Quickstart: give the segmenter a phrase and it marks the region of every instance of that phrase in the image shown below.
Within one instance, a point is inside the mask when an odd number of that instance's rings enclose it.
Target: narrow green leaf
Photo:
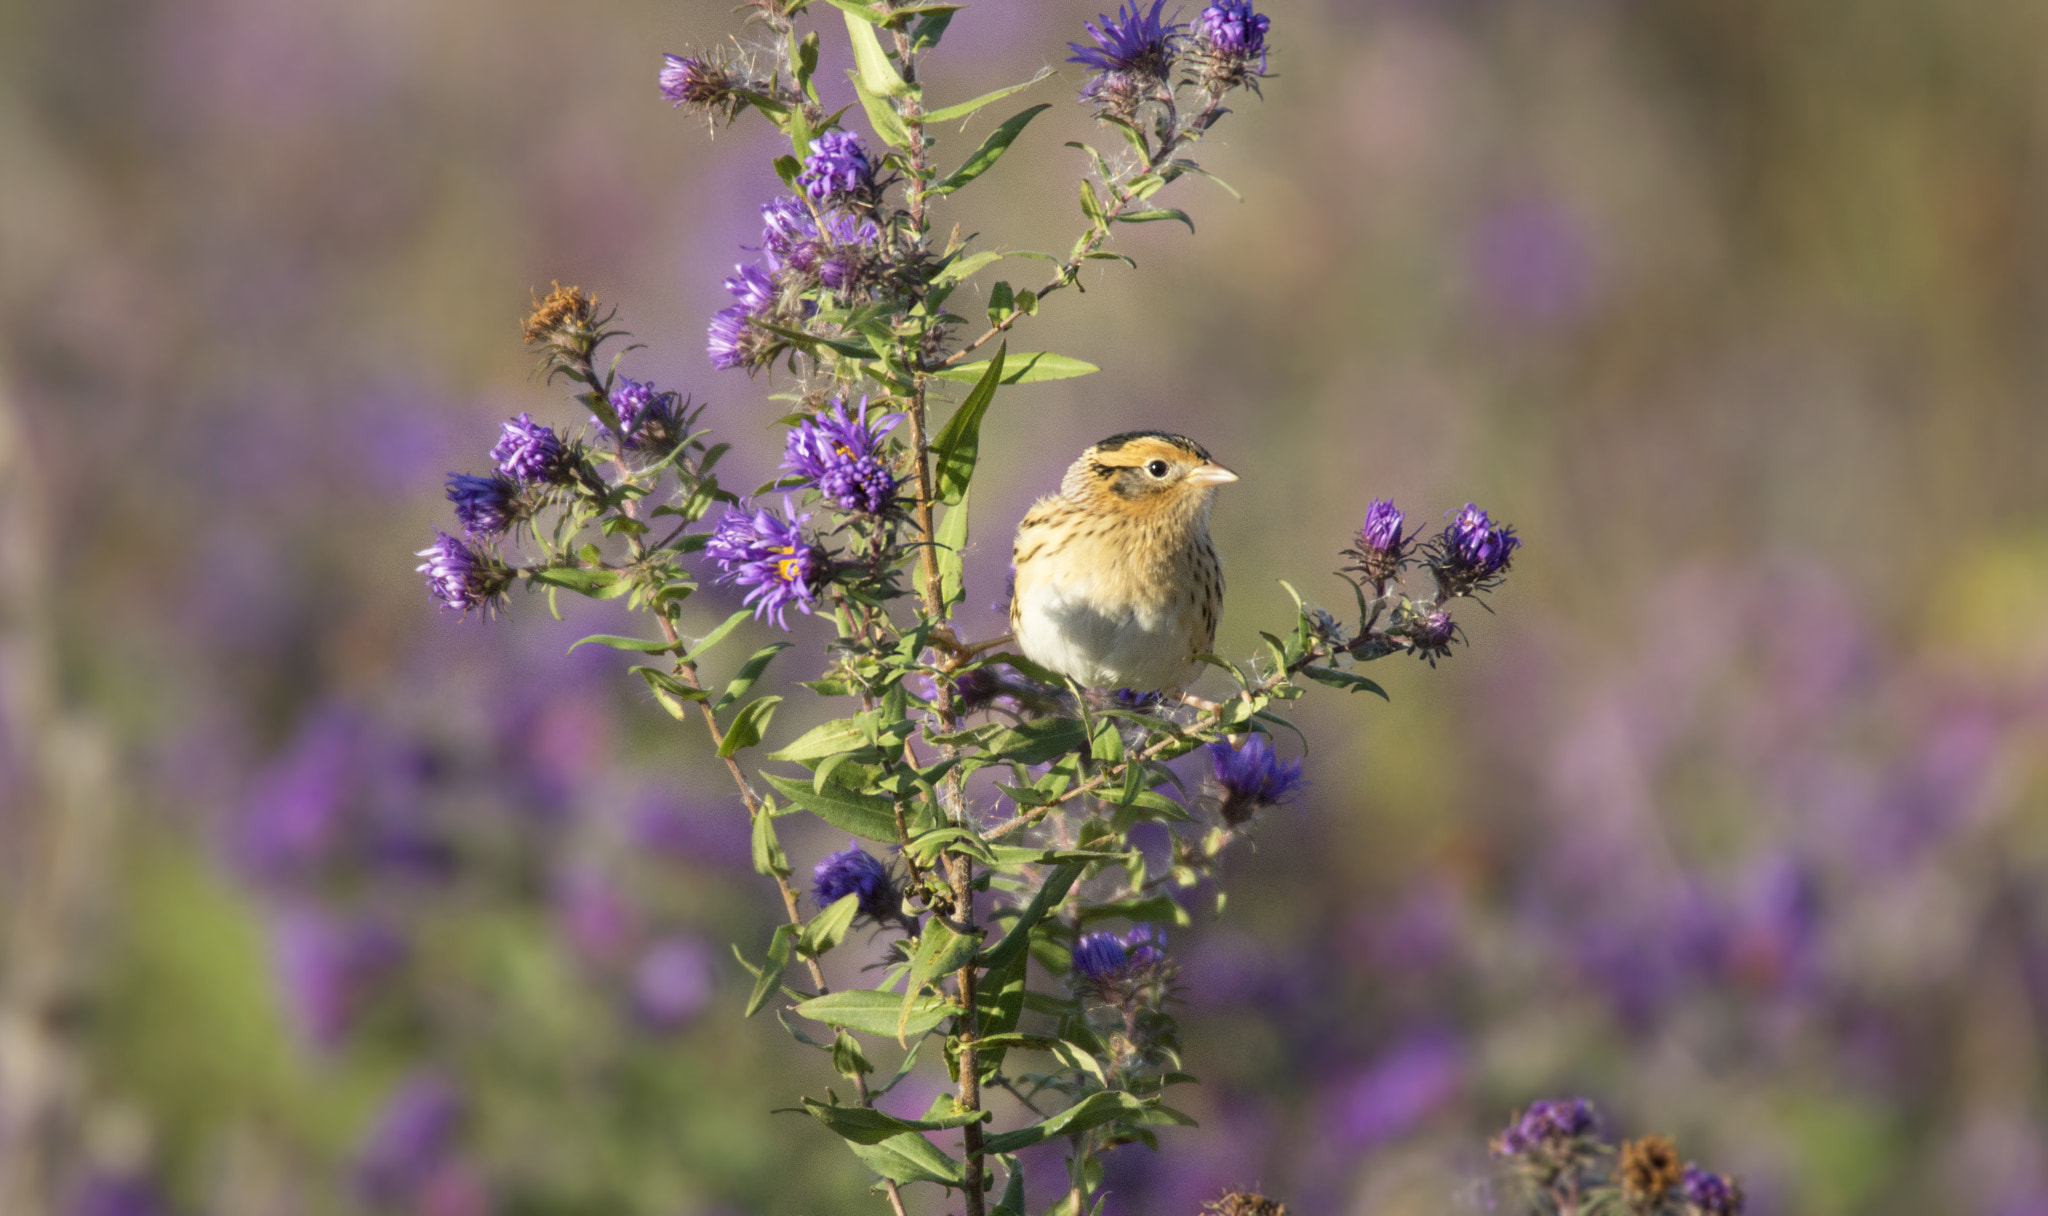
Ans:
[[[708,700],[708,692],[691,688],[670,674],[652,666],[638,665],[628,669],[644,678],[658,703],[677,720],[687,722],[696,716],[689,708],[689,703]]]
[[[758,680],[777,654],[794,646],[789,642],[774,642],[754,653],[742,666],[727,686],[715,708],[721,711],[740,697],[745,695]]]
[[[1130,898],[1082,907],[1077,919],[1082,927],[1102,919],[1121,918],[1139,922],[1169,922],[1184,928],[1192,923],[1188,913],[1170,896],[1162,894],[1148,897]]]
[[[564,566],[560,567],[548,567],[531,571],[528,576],[531,581],[544,585],[568,590],[593,598],[611,598],[604,594],[620,581],[621,571],[605,569],[591,569]]]
[[[1008,1175],[1003,1194],[990,1216],[1026,1216],[1025,1209],[1026,1201],[1024,1175],[1020,1164],[1013,1159],[1006,1159],[1004,1166]]]
[[[716,753],[722,758],[728,758],[743,749],[755,746],[760,742],[777,707],[784,698],[777,696],[765,696],[752,701],[740,709],[726,729],[724,739]]]
[[[788,876],[792,872],[788,859],[773,825],[773,815],[764,807],[752,820],[752,858],[755,871],[764,875]]]
[[[1356,674],[1325,667],[1307,666],[1301,670],[1308,677],[1328,686],[1344,688],[1352,692],[1369,692],[1386,700],[1391,700],[1383,687],[1373,680]]]
[[[1001,728],[989,735],[984,744],[988,755],[992,758],[1029,765],[1042,764],[1079,749],[1087,737],[1080,721],[1073,718],[1042,718],[1026,721],[1014,727]]]
[[[796,1006],[797,1013],[803,1017],[860,1032],[894,1038],[897,1031],[901,997],[889,992],[856,989],[831,993],[804,1001]],[[920,1037],[933,1030],[955,1010],[948,1001],[935,997],[917,998],[906,1026],[909,1035]]]
[[[816,726],[781,750],[767,754],[766,758],[773,761],[800,762],[815,760],[865,746],[868,742],[866,734],[852,718],[841,718]]]
[[[848,1141],[849,1148],[871,1169],[882,1176],[898,1183],[932,1182],[955,1187],[961,1186],[964,1180],[960,1164],[918,1133],[903,1133],[874,1145],[863,1145]]]
[[[964,554],[969,538],[969,493],[963,490],[959,503],[946,509],[935,538],[943,601],[949,607],[958,603],[964,598]]]
[[[1102,1091],[1094,1094],[1035,1125],[1014,1131],[989,1136],[984,1139],[984,1150],[991,1153],[1006,1153],[1040,1143],[1051,1137],[1086,1130],[1117,1119],[1135,1119],[1149,1112],[1150,1104],[1125,1091]]]
[[[767,954],[744,1012],[745,1017],[751,1018],[764,1006],[777,989],[791,958],[791,948],[797,936],[797,926],[784,924],[776,927]]]
[[[835,1071],[850,1079],[857,1079],[862,1075],[874,1071],[873,1066],[867,1059],[857,1039],[843,1029],[837,1029],[831,1049]]]
[[[1080,182],[1080,204],[1086,218],[1097,228],[1106,228],[1108,223],[1107,213],[1092,183],[1084,177]]]
[[[823,791],[815,790],[809,780],[796,780],[774,774],[762,774],[769,783],[792,802],[839,829],[867,839],[887,844],[898,843],[894,805],[889,799],[853,791],[840,784],[827,784]]]
[[[974,387],[932,443],[932,450],[936,460],[935,477],[940,498],[947,506],[959,506],[966,492],[978,457],[979,426],[993,398],[1005,364],[1006,348],[1005,342],[984,368]]]
[[[1132,224],[1171,220],[1182,222],[1193,232],[1194,226],[1190,217],[1182,210],[1170,208],[1160,208],[1131,212],[1127,212],[1114,217],[1116,222]]]
[[[928,112],[923,117],[922,121],[928,124],[947,122],[968,117],[982,108],[1002,98],[1016,93],[1044,80],[1054,73],[1047,69],[1027,81],[1002,88],[961,103]]]
[[[805,1097],[803,1104],[805,1109],[827,1127],[846,1140],[863,1145],[875,1145],[900,1134],[943,1130],[989,1121],[993,1112],[982,1110],[944,1116],[936,1119],[904,1120],[867,1107],[830,1105]]]
[[[847,74],[866,114],[878,137],[892,147],[908,149],[912,136],[887,98],[876,94],[865,86],[858,73],[850,70]],[[847,348],[842,344],[825,342],[844,354]]]
[[[678,663],[690,663],[699,661],[701,657],[721,642],[743,621],[753,616],[753,610],[744,608],[735,612],[701,639],[697,641],[689,651],[678,659]]]
[[[846,5],[841,5],[855,57],[858,81],[866,92],[880,98],[901,96],[913,92],[885,53],[874,25]]]
[[[1098,366],[1082,360],[1047,352],[1028,352],[1009,357],[1001,383],[1008,385],[1070,378],[1091,374],[1100,370]],[[958,382],[977,382],[986,374],[990,364],[986,361],[976,361],[945,368],[931,373],[935,378]]]
[[[827,0],[847,14],[856,16],[870,24],[881,25],[887,16],[865,0]]]
[[[856,893],[843,896],[810,920],[803,928],[797,947],[800,952],[813,957],[829,952],[843,940],[859,910],[860,896]]]
[[[1016,114],[993,130],[959,168],[923,193],[930,195],[945,195],[953,193],[979,177],[995,164],[1026,126],[1039,114],[1051,107],[1049,103],[1040,103]]]
[[[1005,318],[1015,311],[1015,297],[1013,289],[1007,281],[999,281],[990,290],[987,311],[991,324],[998,324]]]
[[[933,284],[948,284],[962,281],[989,265],[1003,258],[1005,254],[993,251],[981,251],[957,257],[932,279]]]
[[[1032,928],[1064,898],[1082,872],[1083,863],[1069,862],[1054,870],[999,943],[982,956],[982,965],[990,972],[999,971],[1024,953]]]

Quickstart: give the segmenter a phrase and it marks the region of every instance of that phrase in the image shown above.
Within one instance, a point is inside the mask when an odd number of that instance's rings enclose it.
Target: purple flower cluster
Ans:
[[[778,627],[787,630],[786,611],[792,606],[808,614],[830,572],[827,556],[802,530],[809,514],[796,514],[785,498],[788,519],[767,508],[753,511],[730,507],[715,528],[703,551],[720,569],[719,582],[749,588],[743,602],[754,607],[756,620],[773,618]]]
[[[857,896],[860,915],[878,921],[901,917],[901,903],[894,881],[885,865],[850,840],[847,848],[829,855],[816,864],[813,871],[813,897],[822,909],[849,895]]]
[[[376,990],[406,960],[407,948],[395,930],[380,922],[339,917],[311,908],[289,909],[276,923],[272,942],[273,962],[284,1008],[307,1045],[322,1051],[331,1051],[342,1043]]]
[[[1278,759],[1267,736],[1253,733],[1239,748],[1221,740],[1208,744],[1219,814],[1226,824],[1234,826],[1245,823],[1260,810],[1287,801],[1306,784],[1301,760],[1289,764]]]
[[[1112,932],[1099,931],[1081,935],[1072,953],[1072,967],[1077,983],[1094,986],[1112,985],[1139,977],[1150,979],[1168,962],[1164,932],[1151,924],[1140,924],[1120,938]]]
[[[849,413],[844,400],[833,400],[831,409],[800,421],[787,433],[783,467],[800,476],[839,509],[878,515],[892,507],[900,480],[889,472],[882,447],[886,435],[903,419],[901,414],[885,414],[869,420],[866,401],[863,397],[857,415]]]
[[[872,205],[878,194],[875,164],[856,134],[835,127],[809,142],[810,154],[804,157],[797,184],[811,200],[821,205],[839,203]]]
[[[1346,553],[1358,559],[1357,570],[1384,593],[1384,584],[1397,576],[1407,561],[1413,542],[1413,534],[1405,531],[1406,515],[1396,508],[1390,499],[1377,499],[1370,503],[1357,538],[1356,548]]]
[[[466,1115],[462,1096],[450,1079],[437,1073],[419,1073],[408,1079],[390,1098],[359,1151],[355,1167],[357,1188],[367,1201],[381,1205],[409,1204],[450,1161]]]
[[[1696,1165],[1688,1164],[1683,1173],[1680,1185],[1682,1195],[1695,1216],[1741,1216],[1745,1203],[1741,1189],[1730,1179],[1702,1169]]]
[[[1266,54],[1265,39],[1270,29],[1270,19],[1254,11],[1250,0],[1219,0],[1204,8],[1194,23],[1193,36],[1198,46],[1212,54],[1245,60],[1258,59],[1260,71],[1264,71]]]
[[[518,518],[519,508],[516,499],[519,486],[501,474],[482,476],[450,472],[447,477],[446,494],[467,537],[473,539],[504,534]]]
[[[1142,106],[1161,97],[1169,89],[1168,80],[1183,40],[1184,25],[1162,18],[1164,0],[1155,0],[1148,13],[1138,0],[1125,0],[1115,14],[1100,14],[1096,22],[1083,24],[1096,45],[1068,44],[1075,53],[1067,61],[1088,67],[1095,73],[1079,92],[1082,99],[1093,104],[1101,116],[1125,123],[1133,122]]]
[[[573,452],[549,426],[533,422],[529,414],[523,412],[518,418],[503,423],[502,437],[489,453],[500,474],[520,484],[551,483],[565,482],[572,476]]]
[[[479,611],[487,618],[503,606],[503,594],[515,576],[509,567],[479,547],[437,530],[435,543],[415,554],[426,559],[416,570],[425,575],[430,593],[446,607],[466,615],[472,610]]]
[[[1541,1100],[1534,1102],[1502,1131],[1493,1144],[1494,1155],[1504,1157],[1518,1157],[1541,1153],[1555,1153],[1570,1148],[1575,1142],[1597,1134],[1598,1124],[1592,1105],[1584,1098]]]
[[[678,1029],[703,1009],[711,999],[713,985],[710,955],[703,943],[691,937],[675,936],[656,941],[646,950],[636,966],[632,981],[632,1006],[642,1025],[655,1032],[670,1032]]]
[[[736,274],[724,280],[724,285],[736,300],[735,304],[714,314],[708,333],[708,350],[714,367],[721,369],[743,367],[751,370],[765,363],[772,355],[775,343],[774,335],[754,324],[773,315],[779,295],[770,276],[757,266],[735,266]]]
[[[622,375],[616,378],[607,399],[618,418],[624,447],[630,450],[665,454],[679,439],[679,398],[676,392],[659,390],[652,382],[638,381]]]
[[[1448,595],[1458,596],[1492,588],[1509,569],[1513,555],[1522,543],[1513,528],[1493,523],[1485,511],[1469,503],[1431,544],[1430,564],[1440,584]]]

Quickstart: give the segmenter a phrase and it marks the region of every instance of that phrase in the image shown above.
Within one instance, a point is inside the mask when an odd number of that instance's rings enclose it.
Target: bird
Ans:
[[[1182,435],[1147,430],[1115,434],[1089,447],[1064,473],[1059,493],[1038,499],[1020,522],[1013,547],[1014,591],[1009,608],[1012,633],[1023,656],[1088,688],[1181,693],[1194,672],[1195,656],[1212,650],[1221,609],[1225,579],[1207,527],[1215,488],[1238,479],[1237,474],[1217,463],[1202,445]]]

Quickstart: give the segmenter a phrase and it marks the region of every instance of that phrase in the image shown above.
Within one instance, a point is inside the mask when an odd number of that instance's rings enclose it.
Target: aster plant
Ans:
[[[1490,1144],[1491,1156],[1511,1175],[1507,1189],[1519,1202],[1502,1210],[1537,1216],[1590,1216],[1594,1213],[1615,1213],[1630,1216],[1741,1216],[1746,1204],[1738,1182],[1682,1159],[1672,1138],[1655,1134],[1613,1143],[1605,1139],[1602,1124],[1591,1103],[1583,1098],[1538,1101],[1516,1114]]]
[[[744,1014],[770,1010],[844,1082],[801,1105],[864,1164],[897,1216],[909,1186],[941,1187],[971,1216],[1026,1216],[1023,1149],[1057,1141],[1067,1160],[1049,1216],[1097,1212],[1106,1154],[1190,1121],[1169,1099],[1186,1074],[1173,1013],[1178,972],[1167,937],[1199,896],[1222,911],[1222,857],[1306,786],[1306,765],[1273,741],[1284,707],[1315,684],[1385,695],[1356,665],[1400,653],[1441,660],[1459,637],[1446,605],[1497,587],[1519,541],[1473,507],[1425,543],[1390,501],[1374,502],[1350,552],[1355,618],[1294,599],[1292,619],[1240,662],[1208,654],[1222,697],[1079,687],[1010,650],[1010,638],[969,639],[959,632],[981,424],[1001,391],[1098,370],[1060,353],[1010,351],[1010,337],[1094,263],[1136,263],[1109,248],[1122,225],[1192,219],[1157,196],[1183,176],[1204,174],[1190,154],[1236,96],[1265,78],[1272,22],[1245,0],[1221,0],[1182,22],[1158,0],[1102,15],[1072,44],[1078,99],[1112,137],[1110,152],[1082,144],[1079,233],[1065,255],[978,247],[939,211],[986,175],[1052,102],[1029,104],[958,150],[949,132],[1043,77],[955,103],[928,97],[919,76],[963,6],[878,0],[757,0],[745,7],[770,49],[664,58],[656,80],[663,98],[716,124],[758,114],[789,141],[763,178],[762,230],[705,332],[709,364],[765,379],[783,405],[781,475],[743,497],[720,482],[704,404],[621,371],[616,315],[580,289],[555,286],[525,325],[546,377],[570,384],[588,427],[560,432],[526,414],[505,424],[486,473],[451,473],[446,489],[465,535],[440,534],[421,568],[436,599],[462,614],[499,612],[512,586],[621,602],[651,621],[641,636],[595,635],[586,641],[640,657],[630,669],[665,712],[705,736],[750,817],[753,867],[777,889],[784,920],[766,941],[738,948],[755,979]],[[722,646],[763,627],[829,635],[826,662],[803,686],[838,704],[828,721],[785,739],[775,723],[786,694],[761,690],[788,641],[773,640],[729,665]],[[917,1119],[883,1113],[876,1102],[912,1072],[921,1057],[943,1063],[952,1088]],[[853,839],[816,861],[791,857],[777,824],[807,813]],[[872,986],[834,991],[820,962],[835,950],[866,954]],[[852,50],[846,97],[817,74],[823,37],[844,35]],[[1034,286],[986,280],[1002,261],[1049,264]],[[1140,827],[1163,824],[1175,841],[1162,865],[1133,841]],[[707,582],[741,600],[722,621],[699,612]],[[1420,562],[1436,579],[1429,597],[1405,596],[1401,575]],[[656,968],[645,985],[656,997],[673,987]]]

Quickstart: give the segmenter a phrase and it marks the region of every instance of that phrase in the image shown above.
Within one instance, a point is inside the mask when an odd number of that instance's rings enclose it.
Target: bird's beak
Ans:
[[[1186,484],[1200,486],[1215,485],[1237,481],[1239,476],[1232,471],[1212,462],[1204,462],[1190,471],[1185,478]]]

